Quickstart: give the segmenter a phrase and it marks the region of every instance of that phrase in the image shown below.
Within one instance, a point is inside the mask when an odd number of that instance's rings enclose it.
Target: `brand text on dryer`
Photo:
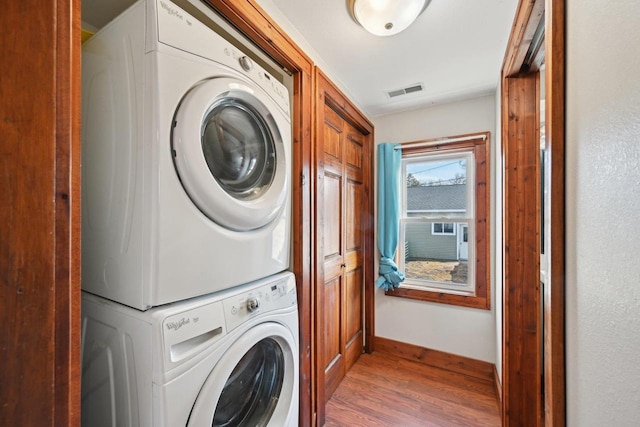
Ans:
[[[177,321],[168,322],[166,325],[167,329],[172,330],[177,330],[181,328],[181,327],[190,323],[190,319],[186,318],[183,318]]]

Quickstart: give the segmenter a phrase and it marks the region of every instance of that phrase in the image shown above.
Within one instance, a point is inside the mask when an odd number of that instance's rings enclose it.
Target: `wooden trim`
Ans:
[[[565,403],[564,295],[565,285],[565,237],[564,220],[565,214],[564,173],[565,151],[565,58],[564,54],[565,28],[565,2],[558,0],[547,0],[546,5],[545,32],[546,48],[545,55],[546,91],[545,95],[546,109],[546,143],[550,153],[551,171],[551,228],[550,285],[544,288],[544,313],[545,331],[544,338],[545,356],[545,425],[550,426],[564,426],[566,422]]]
[[[374,126],[367,118],[330,79],[324,74],[320,68],[315,67],[316,73],[316,80],[319,90],[316,96],[324,96],[324,102],[337,112],[342,117],[355,127],[360,130],[366,135],[373,135]],[[316,98],[316,105],[321,105],[318,98]]]
[[[505,425],[520,425],[524,422],[540,426],[542,413],[541,354],[540,281],[539,178],[538,79],[536,73],[503,80],[502,98],[503,118],[504,200],[504,275],[503,350],[505,354],[503,360],[504,418]]]
[[[509,40],[507,47],[507,52],[504,59],[502,72],[505,77],[513,76],[520,73],[525,57],[533,40],[534,35],[541,19],[543,19],[545,11],[545,0],[520,0],[516,13]]]
[[[503,66],[502,81],[502,106],[504,175],[505,183],[504,203],[505,215],[504,235],[505,265],[503,342],[503,415],[504,425],[565,425],[564,332],[564,86],[565,2],[560,0],[522,0],[519,5]],[[522,52],[528,50],[531,40],[521,34],[531,34],[531,29],[539,25],[542,15],[545,19],[544,52],[546,68],[546,141],[551,161],[551,227],[550,282],[544,287],[544,306],[542,307],[539,276],[539,212],[540,208],[539,183],[540,170],[538,150],[539,144],[538,118],[539,89],[538,74],[529,72],[521,66]],[[543,341],[544,358],[540,346]],[[543,309],[544,324],[540,314]],[[544,359],[544,369],[540,367]]]
[[[0,81],[0,132],[4,137],[1,145],[3,202],[0,206],[0,217],[3,227],[0,249],[0,320],[5,327],[0,339],[0,352],[3,362],[0,368],[0,417],[4,425],[79,425],[80,393],[80,199],[80,140],[79,135],[80,101],[80,6],[77,0],[6,3],[0,16],[0,37],[3,47],[0,53],[0,61],[3,65],[3,77]]]
[[[474,295],[460,295],[444,292],[436,292],[428,290],[402,287],[385,291],[385,295],[453,305],[486,310],[491,310],[490,257],[490,186],[490,132],[484,132],[472,134],[450,136],[452,137],[422,140],[403,143],[403,155],[432,152],[445,152],[463,149],[474,149],[476,172],[476,282]],[[411,145],[434,142],[434,145],[413,147]],[[456,141],[470,136],[477,136],[477,138]],[[436,143],[443,140],[442,144]],[[447,140],[455,140],[448,143]]]
[[[55,424],[61,426],[80,425],[80,405],[81,368],[80,349],[81,275],[80,271],[81,259],[81,177],[80,173],[81,155],[80,123],[81,111],[81,86],[75,82],[81,82],[80,59],[81,55],[80,26],[80,5],[78,0],[59,0],[56,4],[56,22],[57,30],[56,53],[56,120],[55,155],[56,160],[55,193],[55,351]]]
[[[224,17],[277,62],[289,69],[293,74],[301,72],[310,76],[313,72],[313,62],[304,52],[285,32],[260,6],[256,0],[204,0],[212,6]]]
[[[494,379],[493,372],[496,369],[492,363],[423,347],[376,336],[374,339],[374,351],[393,355],[402,358],[435,367],[455,372],[493,383]]]
[[[292,202],[293,210],[292,233],[293,237],[292,258],[292,269],[296,276],[299,308],[300,366],[300,397],[299,426],[315,425],[315,415],[316,398],[314,390],[315,379],[313,368],[315,349],[313,339],[315,332],[313,323],[314,313],[314,299],[312,294],[314,226],[310,217],[315,205],[310,183],[313,148],[311,134],[313,75],[313,62],[266,13],[254,0],[206,0],[209,4],[260,48],[293,74],[294,88],[292,108],[293,118],[292,122],[293,130]]]
[[[493,381],[496,393],[496,397],[499,410],[502,412],[503,402],[503,391],[501,382],[497,371],[497,367],[493,364]]]

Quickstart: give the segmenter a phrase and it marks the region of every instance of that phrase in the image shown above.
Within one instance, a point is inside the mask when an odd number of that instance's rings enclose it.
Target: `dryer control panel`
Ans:
[[[259,314],[264,314],[273,311],[293,307],[297,305],[297,299],[294,279],[292,275],[276,281],[268,283],[262,286],[247,292],[225,299],[223,302],[227,331],[231,331],[249,319]]]

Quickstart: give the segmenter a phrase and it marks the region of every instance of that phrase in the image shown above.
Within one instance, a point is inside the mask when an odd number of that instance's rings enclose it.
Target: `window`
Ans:
[[[431,226],[431,234],[434,235],[455,235],[455,228],[453,223],[432,223]]]
[[[402,208],[400,224],[400,243],[398,250],[398,263],[406,278],[399,288],[386,293],[396,296],[485,309],[490,309],[489,286],[489,198],[488,185],[489,133],[449,138],[449,142],[441,140],[403,144],[402,171],[406,185],[402,189]]]

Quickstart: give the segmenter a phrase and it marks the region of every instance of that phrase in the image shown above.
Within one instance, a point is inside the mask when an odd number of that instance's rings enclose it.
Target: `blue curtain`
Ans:
[[[399,144],[384,143],[378,145],[378,192],[377,211],[378,215],[377,222],[377,243],[381,256],[379,268],[379,277],[376,281],[376,286],[384,290],[392,290],[398,287],[405,277],[398,269],[393,260],[397,249],[399,236],[400,192],[400,171],[402,154]]]

